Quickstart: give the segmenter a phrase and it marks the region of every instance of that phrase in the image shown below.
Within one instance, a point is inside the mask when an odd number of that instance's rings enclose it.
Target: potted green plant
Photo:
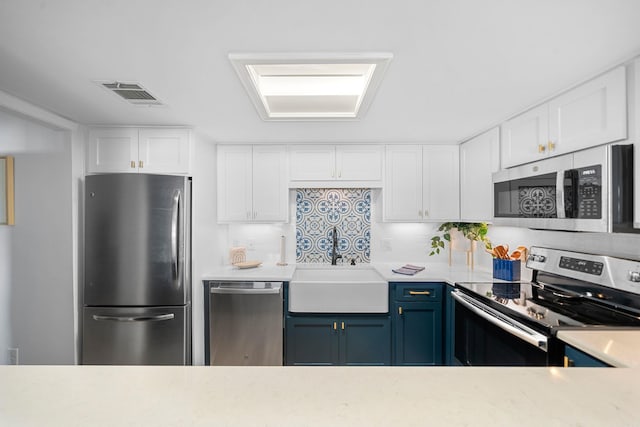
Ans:
[[[440,253],[440,250],[445,248],[445,241],[451,243],[451,234],[454,229],[456,229],[466,238],[473,242],[476,241],[484,243],[486,249],[491,249],[492,245],[487,236],[488,228],[488,224],[481,222],[477,223],[467,222],[446,222],[441,224],[437,231],[442,234],[437,234],[431,237],[431,251],[429,255],[432,256]]]

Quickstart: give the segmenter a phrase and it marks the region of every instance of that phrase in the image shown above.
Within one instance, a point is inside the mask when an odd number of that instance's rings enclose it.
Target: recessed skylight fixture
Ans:
[[[229,57],[251,99],[263,120],[327,120],[356,119],[362,117],[372,102],[375,92],[393,55],[389,53],[335,54],[245,54],[231,53]]]

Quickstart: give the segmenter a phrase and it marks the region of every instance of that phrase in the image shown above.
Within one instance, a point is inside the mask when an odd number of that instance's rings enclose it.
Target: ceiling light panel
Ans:
[[[229,56],[244,86],[262,118],[266,120],[331,120],[354,119],[362,117],[370,104],[392,55],[379,53],[374,54],[294,55],[270,55],[230,54]]]

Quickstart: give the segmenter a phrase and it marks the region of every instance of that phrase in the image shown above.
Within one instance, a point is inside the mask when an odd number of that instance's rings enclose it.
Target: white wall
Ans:
[[[52,130],[28,119],[0,110],[0,153],[15,155],[15,206],[16,226],[0,226],[0,263],[5,267],[0,277],[0,363],[7,363],[7,347],[19,348],[19,364],[74,364],[74,329],[72,207],[71,175],[72,167],[70,136],[69,132]]]
[[[192,281],[192,349],[193,365],[204,365],[204,303],[203,286],[201,280],[212,267],[219,264],[220,256],[218,239],[219,229],[216,222],[216,152],[214,144],[197,135],[193,135],[192,148],[192,265],[193,276]]]

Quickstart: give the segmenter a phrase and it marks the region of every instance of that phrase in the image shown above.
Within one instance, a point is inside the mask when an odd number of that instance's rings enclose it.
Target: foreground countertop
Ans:
[[[636,330],[618,330],[607,329],[603,330],[562,330],[558,332],[558,338],[578,349],[610,365],[617,367],[636,367],[640,368],[640,331]]]
[[[494,281],[491,271],[480,269],[471,270],[465,266],[449,266],[445,264],[431,264],[415,262],[408,262],[415,265],[426,266],[424,270],[413,276],[394,273],[391,271],[407,263],[394,263],[381,263],[361,264],[354,268],[360,268],[364,265],[368,265],[374,268],[384,280],[391,282],[445,282],[451,284],[458,282],[468,281],[485,282]],[[222,266],[212,269],[202,277],[202,280],[233,280],[240,281],[244,280],[279,281],[292,281],[297,264],[290,264],[286,266],[279,266],[265,263],[255,268],[241,269],[228,265]],[[341,268],[348,269],[353,267],[346,265],[341,265],[329,268]],[[310,264],[301,264],[302,268]]]
[[[640,369],[588,368],[567,368],[369,367],[137,367],[93,366],[0,366],[0,423],[4,426],[213,426],[423,426],[427,425],[528,426],[633,426],[640,420]]]

